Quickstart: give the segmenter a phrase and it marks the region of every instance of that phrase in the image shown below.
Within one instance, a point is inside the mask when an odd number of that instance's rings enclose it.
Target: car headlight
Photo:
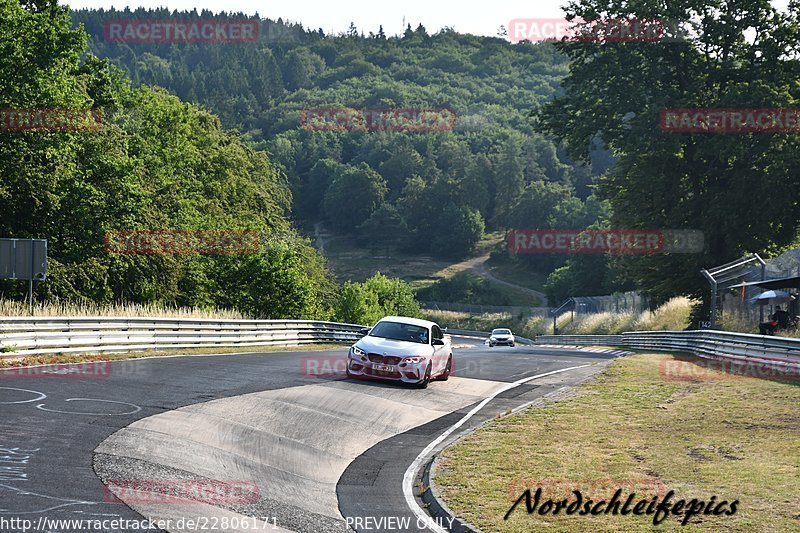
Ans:
[[[351,349],[352,349],[353,354],[362,357],[364,357],[368,354],[363,350],[354,345]]]
[[[402,360],[403,363],[411,364],[415,364],[425,362],[426,358],[422,356],[415,356],[411,357],[408,357]]]

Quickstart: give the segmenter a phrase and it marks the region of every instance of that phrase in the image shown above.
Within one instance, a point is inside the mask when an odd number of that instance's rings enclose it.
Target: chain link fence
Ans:
[[[744,287],[726,290],[722,287],[719,307],[721,320],[743,327],[750,325],[750,329],[756,329],[761,319],[761,306],[754,303],[751,300],[766,290],[756,286]],[[794,249],[786,252],[775,258],[766,261],[764,276],[766,280],[800,276],[800,249]],[[749,267],[735,272],[726,281],[725,286],[735,285],[746,282],[753,282],[761,280],[761,267]],[[765,317],[770,315],[775,310],[773,305],[765,305],[763,313]]]
[[[420,302],[421,308],[429,310],[446,311],[470,313],[474,315],[493,314],[504,314],[512,316],[521,316],[525,317],[540,316],[548,316],[551,308],[543,307],[517,306],[499,306],[485,305],[467,304],[448,302],[437,302],[430,301],[426,302]]]
[[[574,310],[576,314],[587,314],[607,312],[620,313],[640,313],[649,309],[649,299],[631,290],[630,292],[619,293],[603,296],[579,297],[573,297],[574,305]]]

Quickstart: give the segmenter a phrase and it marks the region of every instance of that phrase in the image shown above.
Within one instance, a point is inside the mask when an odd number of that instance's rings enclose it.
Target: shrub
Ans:
[[[399,279],[391,279],[379,273],[362,283],[346,282],[340,292],[335,311],[336,319],[343,322],[372,325],[385,316],[393,315],[400,316],[417,317],[421,316],[419,305],[415,299],[410,285]]]

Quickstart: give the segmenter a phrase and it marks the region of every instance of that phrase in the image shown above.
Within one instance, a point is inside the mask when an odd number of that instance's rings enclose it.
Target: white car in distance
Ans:
[[[492,330],[488,343],[490,347],[505,345],[513,347],[515,346],[515,338],[513,334],[509,329],[503,328],[497,328]]]

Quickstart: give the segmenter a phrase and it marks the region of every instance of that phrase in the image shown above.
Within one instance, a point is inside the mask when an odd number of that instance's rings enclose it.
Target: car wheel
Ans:
[[[424,378],[416,384],[416,387],[420,389],[426,389],[431,380],[432,364],[433,363],[429,362],[426,371]]]
[[[452,366],[452,355],[450,355],[447,362],[446,366],[443,372],[439,377],[438,380],[441,381],[447,381],[451,372]]]
[[[515,347],[515,343],[511,343],[510,345],[511,347]]]

